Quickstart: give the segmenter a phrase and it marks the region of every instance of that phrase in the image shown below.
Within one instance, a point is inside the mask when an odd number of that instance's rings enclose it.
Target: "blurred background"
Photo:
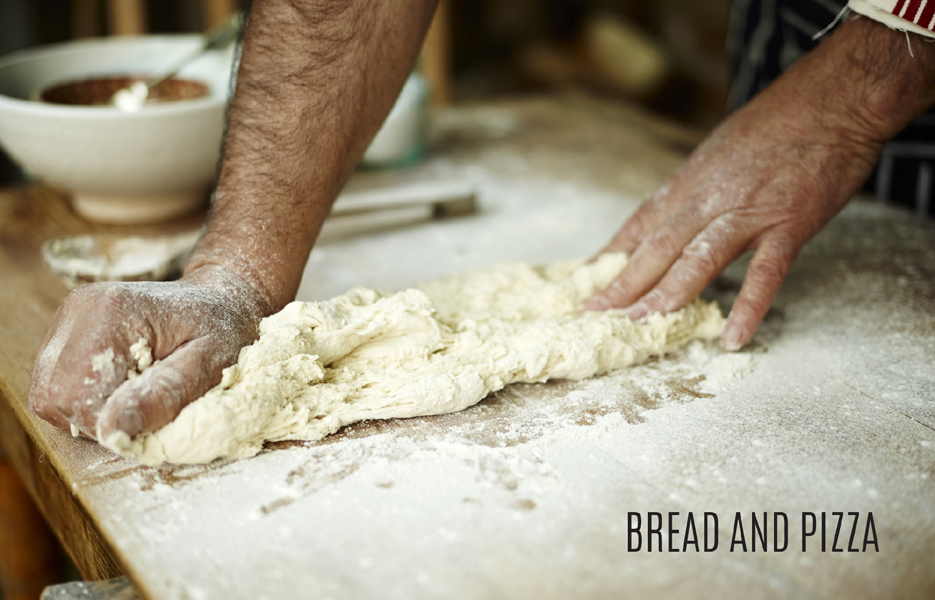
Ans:
[[[433,90],[434,106],[572,89],[642,106],[698,130],[708,129],[723,116],[729,78],[725,47],[729,17],[730,0],[658,0],[651,3],[625,0],[443,0],[423,55],[423,70]],[[33,46],[95,36],[158,33],[200,32],[227,19],[231,12],[246,7],[246,0],[0,0],[0,55]],[[6,157],[0,157],[0,184],[14,182],[22,176]]]

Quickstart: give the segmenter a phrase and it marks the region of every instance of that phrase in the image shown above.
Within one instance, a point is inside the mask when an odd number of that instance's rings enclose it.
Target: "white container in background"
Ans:
[[[407,80],[394,106],[362,158],[361,164],[368,167],[389,168],[410,166],[423,158],[428,132],[429,106],[429,90],[426,80],[417,72],[413,72]]]
[[[136,113],[125,113],[114,107],[61,105],[32,101],[35,91],[56,83],[110,75],[155,73],[201,46],[202,37],[198,35],[158,35],[94,39],[40,47],[11,54],[0,60],[0,144],[28,174],[71,193],[74,207],[81,216],[94,221],[119,223],[164,221],[191,211],[202,203],[215,176],[224,126],[224,115],[229,93],[232,49],[207,53],[180,71],[179,77],[203,82],[211,89],[208,96],[191,100],[152,105]]]

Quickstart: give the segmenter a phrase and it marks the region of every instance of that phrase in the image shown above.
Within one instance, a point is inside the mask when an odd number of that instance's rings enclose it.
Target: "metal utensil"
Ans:
[[[235,40],[242,24],[242,13],[237,13],[229,22],[212,28],[205,33],[200,47],[173,64],[171,68],[155,76],[135,82],[128,87],[117,91],[110,100],[110,104],[126,112],[135,112],[140,110],[148,100],[150,92],[154,87],[176,75],[179,71],[204,53],[210,51],[224,48]]]
[[[49,240],[42,246],[42,256],[51,271],[59,276],[71,287],[90,282],[109,281],[158,281],[180,275],[200,235],[200,230],[192,230],[172,235],[149,237],[122,237],[118,235],[89,235]],[[476,211],[476,187],[469,182],[441,181],[410,184],[341,193],[335,203],[318,239],[338,239],[370,232],[412,225],[418,222],[464,216]]]

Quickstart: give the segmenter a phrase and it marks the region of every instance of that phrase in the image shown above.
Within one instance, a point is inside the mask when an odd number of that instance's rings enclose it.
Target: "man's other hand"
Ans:
[[[837,35],[804,58],[746,106],[725,120],[695,151],[677,174],[644,202],[603,251],[625,251],[632,259],[616,280],[590,300],[586,309],[626,308],[628,317],[636,321],[654,312],[666,313],[682,308],[743,252],[755,251],[720,340],[725,349],[737,350],[750,340],[770,306],[800,249],[843,207],[871,173],[886,138],[899,130],[910,118],[928,105],[913,99],[914,111],[887,109],[888,103],[899,100],[890,89],[906,84],[904,75],[889,87],[880,64],[859,65],[869,53],[863,46],[876,39],[895,47],[866,59],[886,62],[888,57],[909,69],[913,68],[904,39],[880,24],[865,21],[847,23]],[[930,63],[919,59],[917,48],[916,63],[921,67]]]

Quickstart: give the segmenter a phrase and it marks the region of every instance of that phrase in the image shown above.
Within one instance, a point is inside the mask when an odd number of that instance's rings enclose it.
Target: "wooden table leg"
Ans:
[[[108,21],[111,34],[116,35],[139,35],[147,32],[146,4],[144,0],[108,0]]]
[[[70,489],[63,481],[50,462],[30,437],[17,418],[16,414],[0,387],[0,441],[10,463],[14,465],[21,485],[25,488],[47,524],[51,527],[61,545],[86,580],[109,579],[123,574],[96,528]],[[7,490],[6,484],[0,489]]]
[[[429,84],[432,93],[431,100],[433,108],[439,108],[448,105],[451,100],[450,41],[448,14],[448,0],[440,0],[422,48],[422,71]]]
[[[202,22],[204,30],[220,25],[230,21],[233,15],[238,9],[237,0],[203,0],[202,7],[202,13],[203,17]]]
[[[46,586],[61,581],[64,562],[62,552],[54,535],[45,522],[11,463],[0,451],[0,578],[5,600],[37,600]]]

